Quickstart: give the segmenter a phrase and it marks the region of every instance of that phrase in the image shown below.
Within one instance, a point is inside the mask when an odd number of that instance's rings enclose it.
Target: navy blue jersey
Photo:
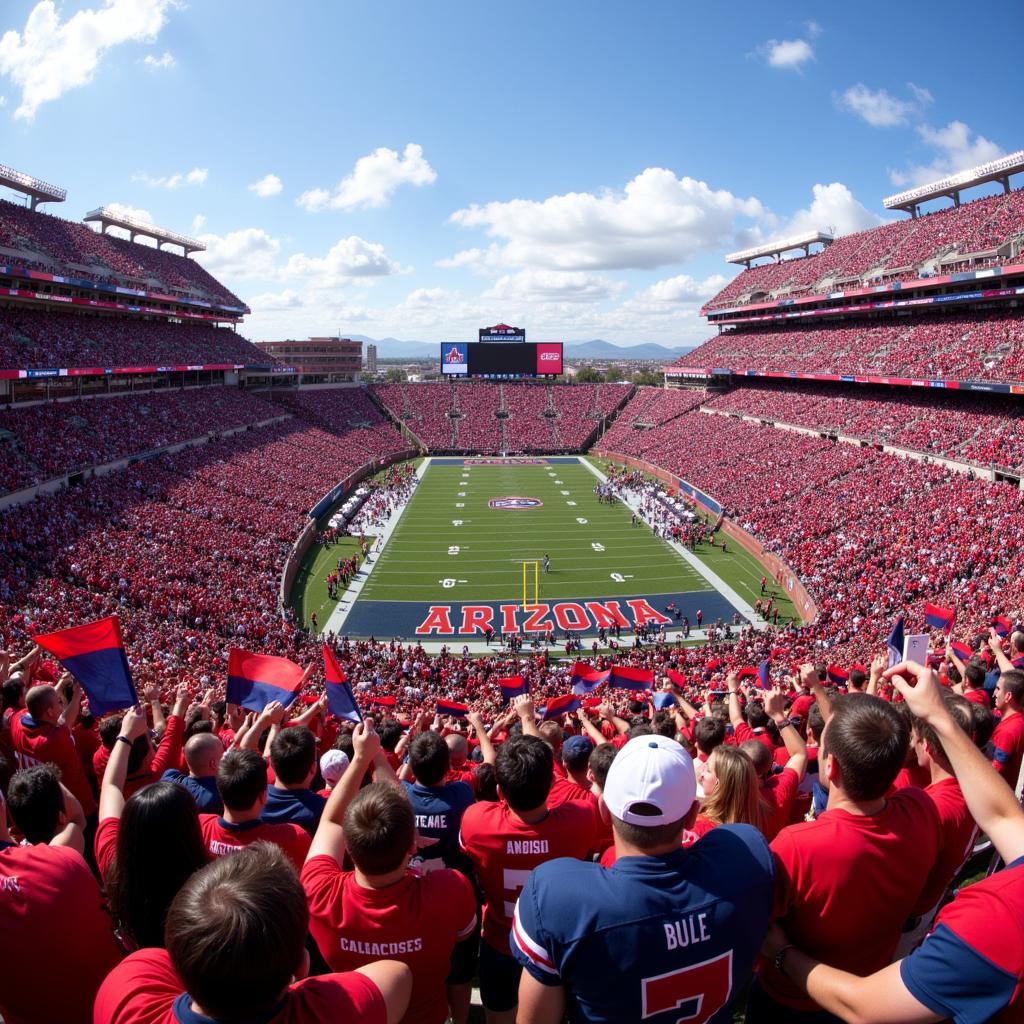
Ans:
[[[421,848],[418,855],[421,860],[442,860],[445,867],[463,869],[466,859],[459,848],[459,834],[463,813],[475,800],[472,789],[466,782],[457,782],[431,787],[405,781],[403,786],[413,808],[417,831],[423,838],[438,840],[435,844]]]
[[[311,837],[315,835],[326,801],[322,796],[308,789],[291,790],[270,786],[267,792],[267,799],[260,817],[265,822],[274,824],[293,823],[303,828]]]
[[[167,769],[161,777],[161,781],[168,781],[180,786],[188,791],[194,797],[199,813],[223,814],[224,808],[216,784],[216,776],[211,776],[195,778],[176,769]]]
[[[773,862],[765,837],[749,825],[718,826],[692,847],[660,857],[624,857],[611,868],[563,858],[539,866],[529,877],[516,906],[511,945],[514,955],[539,983],[565,986],[570,1019],[575,1022],[619,1024],[640,1020],[661,1024],[731,1022],[730,1003],[749,975],[769,923],[773,891]]]

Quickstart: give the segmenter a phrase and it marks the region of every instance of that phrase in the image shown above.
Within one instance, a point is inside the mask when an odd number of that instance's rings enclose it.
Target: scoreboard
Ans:
[[[457,342],[441,344],[441,368],[444,375],[450,377],[456,376],[503,380],[548,377],[555,377],[563,372],[563,343],[536,343],[498,344]]]

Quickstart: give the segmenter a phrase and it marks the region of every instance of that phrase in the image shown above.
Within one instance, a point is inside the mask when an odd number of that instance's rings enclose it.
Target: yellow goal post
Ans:
[[[533,599],[532,606],[535,607],[539,602],[539,592],[540,564],[539,560],[524,560],[522,563],[522,606],[524,610],[532,605],[528,601],[529,579],[529,567],[533,566]]]

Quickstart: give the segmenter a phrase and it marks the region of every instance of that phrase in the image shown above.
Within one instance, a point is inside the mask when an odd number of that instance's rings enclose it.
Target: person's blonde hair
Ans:
[[[752,760],[737,747],[722,745],[714,749],[716,786],[704,801],[701,813],[716,824],[728,824],[743,823],[752,825],[763,832],[767,823],[769,810],[767,803],[761,797],[759,779]]]

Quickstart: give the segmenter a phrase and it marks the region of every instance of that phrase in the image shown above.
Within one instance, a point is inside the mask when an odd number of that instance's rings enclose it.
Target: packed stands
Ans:
[[[243,302],[193,259],[99,232],[88,226],[0,200],[0,262],[75,276],[76,273],[89,279],[168,294],[216,301],[237,308],[244,308]]]
[[[1024,312],[1017,310],[994,310],[986,312],[966,312],[948,315],[926,314],[889,319],[831,321],[766,328],[742,327],[723,332],[677,360],[677,365],[727,367],[737,372],[748,370],[860,374],[961,380],[1018,381],[1024,379]]]
[[[974,265],[990,263],[993,252],[1021,231],[1024,222],[1024,189],[986,197],[953,207],[936,210],[913,219],[900,220],[838,238],[822,251],[805,257],[755,265],[745,269],[702,308],[704,312],[800,294],[826,292],[835,286],[908,278],[941,271],[941,264],[958,262],[958,257],[971,258]]]
[[[233,330],[200,323],[184,323],[123,317],[112,317],[16,308],[0,309],[0,369],[60,367],[93,367],[219,364],[254,366],[274,365],[275,361]]]

